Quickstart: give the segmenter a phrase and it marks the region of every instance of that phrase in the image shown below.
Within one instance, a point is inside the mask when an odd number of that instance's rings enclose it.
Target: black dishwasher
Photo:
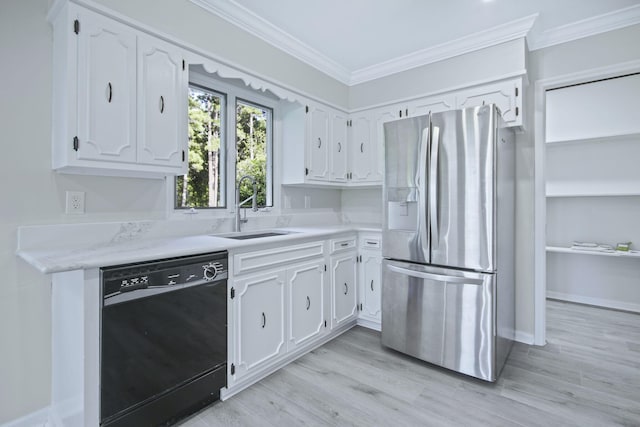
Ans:
[[[218,399],[220,390],[226,385],[227,329],[227,252],[207,254],[101,268],[102,291],[100,369],[100,418],[102,426],[152,426],[169,425]]]

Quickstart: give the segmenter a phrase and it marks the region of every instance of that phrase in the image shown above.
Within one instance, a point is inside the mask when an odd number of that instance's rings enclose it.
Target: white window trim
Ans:
[[[279,101],[267,97],[256,91],[239,87],[225,82],[221,79],[214,75],[206,75],[201,73],[189,72],[189,82],[226,95],[226,105],[223,113],[227,128],[224,132],[225,145],[225,171],[226,175],[224,195],[226,208],[198,209],[192,210],[175,208],[175,176],[169,176],[165,178],[166,196],[166,218],[172,220],[208,219],[228,217],[235,214],[235,180],[237,151],[229,147],[234,147],[236,142],[235,119],[236,99],[270,108],[272,113],[271,154],[267,164],[271,166],[272,186],[272,197],[273,207],[256,212],[247,211],[247,216],[251,217],[269,214],[280,214],[281,185],[280,168],[281,124],[279,105]],[[233,132],[227,131],[233,128]]]

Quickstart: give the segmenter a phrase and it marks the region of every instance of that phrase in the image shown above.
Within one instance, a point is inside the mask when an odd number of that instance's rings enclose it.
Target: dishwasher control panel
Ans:
[[[227,251],[193,256],[172,258],[147,262],[102,268],[101,272],[103,287],[103,298],[114,296],[113,295],[140,289],[163,288],[210,282],[225,281],[228,277],[228,260]]]

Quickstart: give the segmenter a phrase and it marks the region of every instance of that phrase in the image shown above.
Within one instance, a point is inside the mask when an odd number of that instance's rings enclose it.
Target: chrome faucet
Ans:
[[[242,205],[252,199],[252,211],[255,212],[258,210],[257,205],[257,183],[254,177],[249,175],[245,175],[240,178],[237,182],[236,186],[235,199],[235,218],[234,231],[238,232],[241,231],[241,223],[245,223],[249,220],[246,217],[246,209],[245,212],[244,218],[241,219],[240,213],[240,209]],[[249,179],[251,181],[253,188],[253,195],[241,202],[240,201],[240,188],[241,184],[245,179]]]

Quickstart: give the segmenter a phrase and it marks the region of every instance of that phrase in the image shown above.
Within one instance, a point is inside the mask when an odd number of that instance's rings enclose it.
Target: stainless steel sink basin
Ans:
[[[262,238],[278,236],[286,235],[293,233],[286,231],[256,231],[254,232],[242,232],[214,235],[214,237],[219,237],[229,239],[240,240],[244,240]]]

